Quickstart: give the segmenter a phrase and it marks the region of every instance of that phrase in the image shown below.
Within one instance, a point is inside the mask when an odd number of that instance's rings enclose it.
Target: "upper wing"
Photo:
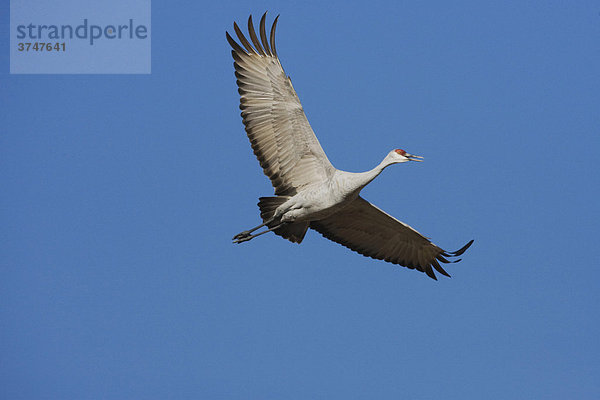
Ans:
[[[454,252],[445,251],[431,242],[414,229],[389,215],[359,196],[357,199],[338,212],[324,219],[311,222],[310,227],[318,231],[325,237],[341,244],[359,253],[376,259],[380,259],[424,272],[433,279],[437,279],[432,267],[443,275],[450,276],[440,265],[438,261],[445,263],[461,261],[459,260],[449,261],[444,257],[452,257],[459,256],[473,243],[473,239],[460,249]]]
[[[240,101],[241,116],[250,142],[264,172],[270,179],[275,189],[275,195],[294,195],[301,187],[329,178],[335,170],[327,158],[308,122],[301,104],[289,78],[285,74],[277,55],[274,40],[277,17],[271,29],[269,44],[265,29],[265,12],[260,21],[260,42],[255,32],[251,15],[248,21],[248,29],[254,48],[234,22],[234,28],[242,47],[226,33],[227,39],[233,49],[232,51]]]

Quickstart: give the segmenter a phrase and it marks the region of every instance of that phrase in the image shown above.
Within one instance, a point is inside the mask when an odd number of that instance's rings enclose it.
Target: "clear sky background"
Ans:
[[[2,191],[0,198],[0,399],[564,399],[600,398],[599,242],[600,4],[594,1],[428,2],[155,2],[152,8],[152,75],[8,75],[8,1],[0,4],[0,20],[4,33],[0,46],[0,175]],[[265,9],[280,18],[276,45],[284,67],[293,80],[308,117],[333,165],[356,172],[372,168],[394,147],[425,156],[425,162],[392,166],[362,192],[364,197],[452,251],[475,238],[463,261],[448,268],[452,279],[431,280],[424,274],[357,255],[311,231],[300,246],[270,234],[242,245],[231,245],[231,236],[260,222],[256,198],[274,193],[252,153],[241,122],[231,56],[224,34],[236,19],[243,27],[250,12],[259,17]]]

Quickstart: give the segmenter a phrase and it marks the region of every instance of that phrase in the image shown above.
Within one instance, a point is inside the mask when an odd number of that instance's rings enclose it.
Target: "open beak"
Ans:
[[[407,158],[411,161],[417,161],[421,162],[423,161],[423,157],[421,156],[414,155],[407,153],[405,155],[406,159]]]

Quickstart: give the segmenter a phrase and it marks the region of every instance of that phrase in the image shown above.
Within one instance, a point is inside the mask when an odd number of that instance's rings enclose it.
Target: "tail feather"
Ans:
[[[309,225],[309,222],[302,222],[288,223],[281,227],[274,230],[274,233],[294,243],[301,243],[305,235]],[[272,218],[277,208],[290,198],[286,196],[279,196],[277,197],[263,197],[259,198],[258,205],[260,209],[260,214],[263,221],[267,221]],[[277,225],[280,221],[274,221],[266,225],[270,228]]]

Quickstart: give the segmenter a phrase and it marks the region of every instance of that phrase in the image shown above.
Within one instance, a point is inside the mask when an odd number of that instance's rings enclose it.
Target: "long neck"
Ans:
[[[394,163],[387,157],[374,168],[368,171],[360,173],[348,173],[350,178],[349,181],[351,187],[347,188],[351,191],[358,191],[358,192],[378,176],[385,168]]]
[[[386,157],[374,168],[369,171],[362,173],[365,178],[365,182],[363,186],[361,188],[365,186],[373,180],[388,166],[394,163],[390,161],[388,157]]]

